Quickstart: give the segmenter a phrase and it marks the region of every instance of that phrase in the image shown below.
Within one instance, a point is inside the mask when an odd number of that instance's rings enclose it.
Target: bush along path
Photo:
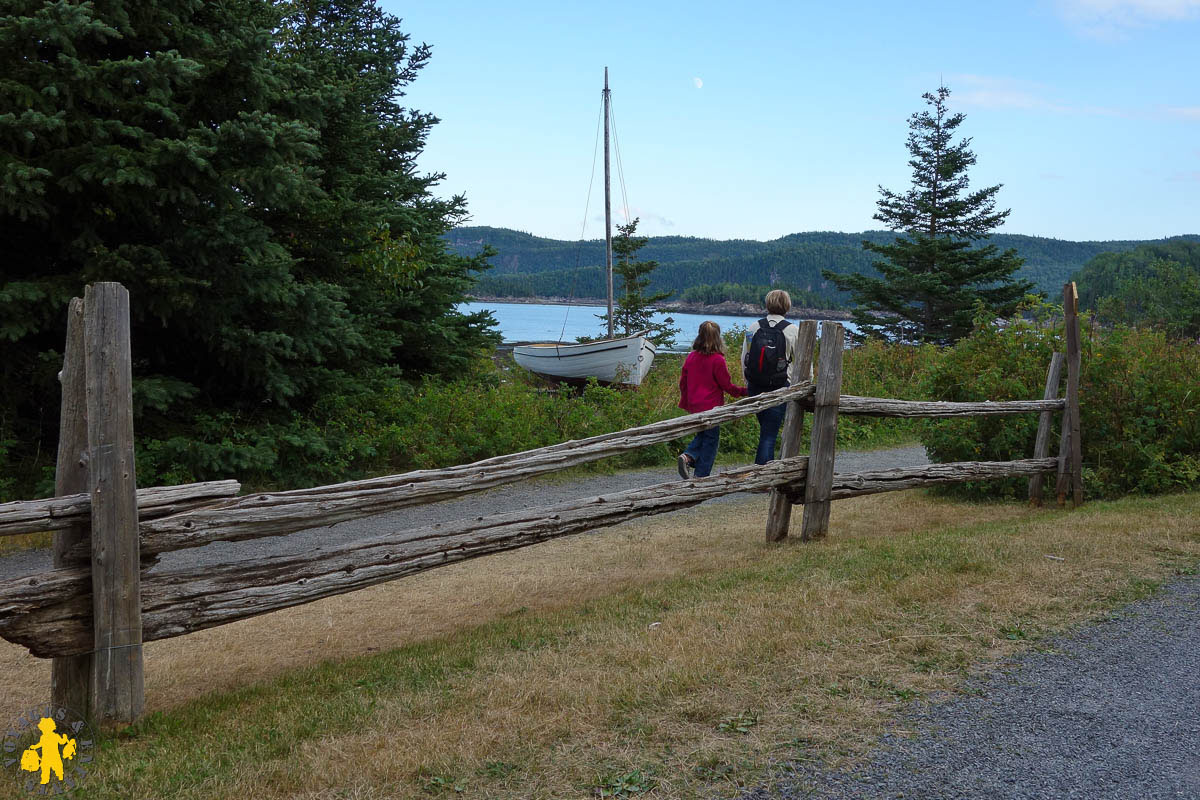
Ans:
[[[962,699],[916,708],[896,726],[911,734],[888,733],[867,762],[843,772],[806,765],[791,765],[772,786],[743,794],[740,800],[849,800],[988,798],[992,800],[1100,800],[1200,798],[1200,630],[1200,577],[1192,575],[1174,582],[1154,596],[1125,607],[1101,622],[1047,643],[998,670],[968,681]]]
[[[668,467],[619,471],[611,474],[592,473],[511,484],[457,500],[408,508],[366,519],[301,531],[291,535],[238,542],[217,542],[201,548],[183,550],[164,554],[155,569],[175,569],[189,566],[253,560],[315,552],[345,542],[446,521],[509,512],[594,495],[623,491],[678,479],[673,460]],[[838,452],[835,468],[839,473],[928,464],[924,449],[920,445],[874,451]],[[51,568],[49,550],[31,550],[0,557],[0,579],[42,572]],[[718,456],[717,472],[743,465]],[[718,502],[739,496],[732,495],[712,502]],[[765,525],[766,509],[764,500],[763,520]]]

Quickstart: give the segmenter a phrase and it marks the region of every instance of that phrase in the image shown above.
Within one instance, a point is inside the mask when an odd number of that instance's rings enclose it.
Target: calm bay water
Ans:
[[[465,313],[483,310],[491,311],[497,320],[504,341],[573,341],[580,335],[598,336],[604,333],[601,322],[596,315],[606,313],[603,306],[574,306],[485,302],[471,302],[459,305],[459,310]],[[725,331],[735,325],[744,327],[760,317],[666,313],[656,313],[654,319],[659,322],[669,316],[674,320],[674,326],[681,329],[672,349],[685,350],[689,348],[701,322],[712,319]],[[856,330],[851,323],[843,323],[849,332]]]

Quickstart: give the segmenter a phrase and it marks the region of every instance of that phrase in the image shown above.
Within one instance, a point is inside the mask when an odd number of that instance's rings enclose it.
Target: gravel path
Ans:
[[[886,734],[869,762],[849,772],[825,771],[800,765],[773,790],[761,789],[742,795],[742,800],[884,800],[938,800],[986,798],[990,800],[1160,800],[1200,796],[1200,576],[1178,580],[1153,598],[1128,606],[1106,620],[1051,642],[1043,651],[1024,655],[1006,667],[968,682],[969,696],[939,705],[917,707],[903,722],[903,728],[917,733],[911,738]]]
[[[342,523],[331,527],[310,529],[286,536],[238,542],[218,542],[207,546],[165,554],[155,569],[172,569],[242,560],[259,560],[274,557],[314,552],[339,543],[444,521],[505,512],[566,501],[580,497],[617,492],[678,479],[673,465],[663,468],[624,471],[611,474],[588,475],[575,479],[552,478],[507,485],[458,500],[409,508],[365,519]],[[834,469],[843,472],[928,464],[923,447],[915,446],[874,451],[838,452]],[[0,579],[36,573],[51,568],[50,553],[45,550],[19,552],[0,559]],[[718,455],[717,471],[738,466],[722,462]],[[738,495],[732,495],[709,502],[718,502]]]

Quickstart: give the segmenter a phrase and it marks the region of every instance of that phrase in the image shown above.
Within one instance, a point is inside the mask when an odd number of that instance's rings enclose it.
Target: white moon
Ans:
[[[693,77],[693,81],[695,88],[700,89],[703,87],[703,80],[699,77]]]

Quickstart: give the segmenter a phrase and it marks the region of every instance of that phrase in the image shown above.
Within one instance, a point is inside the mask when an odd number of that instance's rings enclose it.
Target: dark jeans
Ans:
[[[705,477],[710,475],[718,450],[720,429],[718,425],[697,433],[684,452],[691,458],[694,464],[694,477]]]
[[[765,464],[774,459],[777,438],[786,414],[786,401],[778,406],[767,409],[756,414],[760,427],[760,436],[755,459],[755,463],[759,465]],[[773,390],[748,386],[748,396],[752,397]]]

